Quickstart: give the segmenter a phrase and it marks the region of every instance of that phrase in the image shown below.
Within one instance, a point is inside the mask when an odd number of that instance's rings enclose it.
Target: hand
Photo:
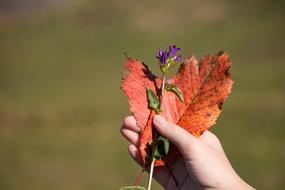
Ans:
[[[203,132],[205,133],[198,138],[196,138],[185,130],[177,125],[170,123],[160,116],[156,115],[153,121],[154,125],[159,133],[169,139],[179,150],[182,156],[174,165],[171,172],[172,176],[167,169],[161,168],[154,168],[154,177],[166,190],[182,190],[207,189],[216,190],[220,189],[227,190],[227,189],[234,190],[249,190],[254,189],[242,180],[235,172],[227,158],[217,137],[209,131]],[[137,125],[134,116],[125,117],[121,132],[126,139],[131,143],[129,146],[129,152],[136,162],[143,167],[142,161],[138,147],[140,140],[140,129]],[[178,188],[173,177],[174,175],[179,185]]]

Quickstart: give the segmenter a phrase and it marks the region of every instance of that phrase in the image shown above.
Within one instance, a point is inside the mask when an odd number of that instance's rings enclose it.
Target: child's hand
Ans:
[[[174,180],[166,169],[159,168],[155,168],[154,173],[154,177],[166,190],[176,190],[207,189],[216,190],[220,189],[227,190],[225,189],[236,190],[247,190],[254,189],[242,180],[235,172],[227,158],[217,137],[207,130],[200,138],[196,138],[182,128],[181,128],[174,124],[168,122],[163,118],[158,115],[154,117],[154,125],[160,134],[168,138],[171,142],[177,146],[182,155],[182,157],[175,164],[172,172],[175,176],[179,185],[177,188]],[[142,166],[142,161],[140,156],[138,147],[139,145],[140,129],[136,124],[136,122],[133,116],[129,116],[124,119],[124,123],[121,131],[124,137],[131,143],[129,146],[129,154]]]

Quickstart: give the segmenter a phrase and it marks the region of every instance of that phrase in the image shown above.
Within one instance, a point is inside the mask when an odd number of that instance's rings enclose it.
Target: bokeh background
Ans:
[[[223,50],[229,53],[233,64],[232,72],[235,83],[232,94],[225,104],[223,112],[216,125],[211,129],[220,139],[234,167],[243,179],[259,189],[282,189],[285,185],[285,125],[285,37],[285,1],[280,0],[264,1],[260,0],[244,1],[222,0],[214,1],[183,0],[171,1],[155,0],[151,1],[117,0],[1,0],[0,5],[0,189],[7,190],[40,190],[116,189],[124,185],[132,184],[140,169],[129,157],[127,151],[127,143],[120,135],[119,130],[123,117],[129,114],[127,100],[119,88],[120,82],[123,72],[124,52],[145,62],[157,73],[158,69],[155,56],[158,47],[166,48],[170,43],[182,47],[182,55],[194,55],[198,58],[205,54],[214,53]],[[153,189],[162,189],[156,183]]]

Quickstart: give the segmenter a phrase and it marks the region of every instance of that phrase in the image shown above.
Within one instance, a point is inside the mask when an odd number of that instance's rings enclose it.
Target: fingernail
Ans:
[[[155,115],[154,118],[154,122],[157,124],[161,124],[164,120],[164,118],[163,117],[159,115]]]

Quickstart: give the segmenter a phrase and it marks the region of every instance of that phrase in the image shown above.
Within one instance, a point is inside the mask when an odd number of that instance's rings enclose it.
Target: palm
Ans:
[[[171,172],[164,169],[159,169],[159,170],[154,177],[165,189],[170,190],[188,190],[197,189],[197,186],[193,181],[189,175],[187,168],[183,159],[181,158],[177,160],[177,161],[174,165]]]

